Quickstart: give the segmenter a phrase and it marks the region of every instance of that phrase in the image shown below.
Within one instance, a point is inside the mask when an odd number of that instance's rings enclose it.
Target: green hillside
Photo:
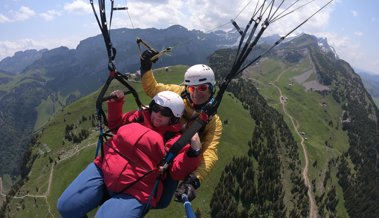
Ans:
[[[37,70],[33,69],[21,74],[12,75],[3,73],[0,73],[0,124],[4,127],[0,134],[1,138],[0,147],[2,151],[2,155],[0,155],[0,176],[6,178],[10,178],[9,184],[14,184],[25,171],[21,166],[26,156],[27,145],[31,139],[32,132],[37,130],[47,123],[50,117],[68,103],[68,99],[72,99],[74,95],[79,96],[80,93],[75,92],[64,95],[60,92],[56,92],[45,86],[50,79],[45,75],[43,70]]]
[[[52,118],[42,130],[37,144],[33,148],[33,155],[36,159],[25,183],[9,202],[6,209],[5,217],[59,217],[55,207],[58,197],[67,186],[94,158],[98,132],[93,125],[94,121],[95,102],[98,93],[93,93],[64,108]],[[254,126],[249,114],[243,107],[241,103],[230,94],[226,94],[219,112],[224,124],[222,141],[219,146],[219,160],[213,170],[199,190],[197,199],[193,201],[193,207],[200,209],[202,214],[210,213],[209,204],[212,194],[210,190],[214,189],[226,164],[232,160],[233,156],[239,156],[245,154],[248,149],[247,145],[252,133]],[[155,73],[159,81],[163,82],[178,83],[182,81],[185,65],[176,67],[170,67],[168,72],[163,71]],[[184,210],[181,204],[174,202],[165,210],[152,210],[146,217],[184,217]],[[71,131],[74,135],[78,135],[85,130],[89,130],[89,135],[79,143],[73,143],[65,139],[65,128],[73,126]],[[148,99],[141,91],[141,84],[133,83],[144,103],[149,103]],[[126,111],[136,107],[130,95],[126,101]],[[51,186],[48,185],[51,178]],[[117,88],[113,86],[110,90]]]
[[[284,111],[280,99],[279,89],[281,90],[283,98],[285,102],[285,110],[295,121],[299,132],[305,140],[305,144],[308,154],[310,164],[309,171],[309,178],[312,183],[313,191],[316,195],[316,199],[319,198],[318,207],[323,205],[321,202],[323,196],[335,186],[338,200],[337,211],[338,217],[348,217],[344,204],[342,191],[338,183],[337,174],[337,166],[336,161],[340,155],[346,152],[349,146],[347,134],[342,129],[341,121],[342,111],[342,106],[329,95],[324,96],[314,90],[306,89],[307,82],[315,81],[315,73],[311,74],[307,77],[305,74],[312,69],[312,64],[309,58],[304,58],[298,63],[292,64],[279,59],[271,58],[266,59],[250,70],[244,75],[253,79],[260,93],[270,105],[283,114],[284,119],[298,142],[300,143],[300,138],[295,129],[289,117]],[[302,83],[298,83],[295,78],[298,78],[304,76]],[[304,166],[304,154],[300,148],[302,163]]]
[[[240,166],[250,166],[249,160],[243,160],[230,165],[220,183],[219,190],[214,190],[233,206],[219,214],[216,209],[214,214],[226,217],[234,217],[243,214],[250,217],[262,216],[267,217],[311,217],[315,216],[326,217],[353,217],[365,208],[371,208],[366,214],[375,217],[375,207],[372,200],[358,202],[354,193],[349,187],[359,184],[353,189],[359,191],[358,196],[363,198],[366,189],[361,181],[365,178],[375,190],[373,173],[365,170],[375,166],[372,155],[368,155],[364,150],[374,150],[375,134],[370,136],[369,132],[375,133],[376,111],[361,84],[358,77],[347,63],[342,60],[336,60],[332,53],[327,53],[318,48],[317,40],[305,35],[297,38],[297,42],[285,44],[244,72],[242,76],[229,86],[229,91],[236,94],[243,103],[249,106],[250,112],[257,125],[254,131],[252,142],[248,155],[258,161],[258,172],[254,171],[254,179],[250,189],[246,187],[241,188],[241,184],[250,184],[245,180],[248,173],[232,172]],[[218,50],[210,59],[210,63],[225,74],[230,67],[226,65],[233,59],[233,50]],[[276,183],[263,185],[258,182],[262,173],[265,177],[262,183],[274,180],[282,182],[283,186]],[[292,136],[295,140],[296,152],[292,154]],[[259,196],[269,188],[273,197],[267,195]],[[222,210],[223,206],[216,202],[214,208]],[[355,121],[360,126],[350,125],[350,119]],[[280,168],[280,173],[276,172],[270,165]],[[356,172],[356,166],[361,166],[362,172]],[[242,178],[238,183],[227,181]],[[286,131],[287,126],[291,132],[289,137]],[[301,178],[293,177],[298,171]],[[281,124],[281,118],[285,121],[286,125]],[[362,165],[363,160],[370,165]],[[362,125],[363,129],[356,133]],[[295,160],[294,164],[287,160]],[[360,136],[367,135],[364,139]],[[365,175],[361,178],[358,174]],[[250,199],[245,199],[247,194]],[[280,116],[274,112],[280,112]],[[356,143],[352,148],[352,142]],[[279,205],[284,202],[285,206]],[[297,171],[299,165],[301,170]],[[302,42],[308,40],[306,44]]]

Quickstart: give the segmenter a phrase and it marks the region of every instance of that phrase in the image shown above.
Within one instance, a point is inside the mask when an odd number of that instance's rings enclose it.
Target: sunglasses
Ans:
[[[192,93],[193,92],[196,90],[200,92],[204,92],[208,90],[209,88],[209,84],[199,84],[201,85],[197,85],[189,86],[188,85],[187,90]]]
[[[161,115],[167,117],[172,117],[174,116],[171,110],[172,109],[166,108],[168,107],[163,107],[155,103],[155,104],[152,105],[151,110],[156,113],[160,112]]]

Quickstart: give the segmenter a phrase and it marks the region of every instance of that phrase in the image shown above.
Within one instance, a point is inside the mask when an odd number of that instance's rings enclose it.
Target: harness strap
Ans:
[[[169,150],[164,159],[164,163],[163,166],[165,170],[168,166],[178,154],[183,147],[190,141],[193,135],[197,132],[208,122],[208,118],[200,114],[200,116],[196,118],[192,124],[183,134],[172,146]]]
[[[154,195],[155,197],[157,192],[159,181],[160,183],[161,177],[162,173],[161,175],[160,173],[156,180],[154,184],[154,186],[152,190],[147,203],[143,211],[142,212],[142,217],[148,212],[151,207],[151,201]]]
[[[150,170],[144,174],[144,175],[140,177],[136,180],[131,183],[127,186],[123,188],[123,189],[118,192],[118,193],[122,193],[124,192],[134,185],[139,182],[148,175],[152,172],[156,170],[157,169],[152,169]]]
[[[96,102],[97,115],[98,121],[98,125],[100,130],[100,134],[98,140],[98,145],[96,151],[96,156],[98,156],[99,150],[103,151],[104,138],[103,135],[103,125],[108,126],[108,122],[104,111],[102,107],[102,103],[107,100],[112,98],[111,96],[103,98],[110,85],[113,79],[117,80],[126,87],[129,91],[124,94],[132,94],[138,107],[141,108],[142,104],[136,91],[132,86],[127,83],[128,78],[117,71],[114,61],[116,54],[116,50],[113,46],[110,36],[110,29],[114,10],[126,10],[128,7],[114,7],[114,2],[115,1],[111,0],[111,6],[109,28],[107,23],[105,1],[103,0],[98,0],[99,8],[99,16],[95,9],[94,5],[93,0],[89,0],[97,22],[102,34],[106,48],[107,53],[108,57],[108,63],[109,75],[107,79],[100,92]]]

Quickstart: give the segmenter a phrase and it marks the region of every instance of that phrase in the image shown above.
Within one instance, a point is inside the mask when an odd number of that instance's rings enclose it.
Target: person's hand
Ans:
[[[144,73],[152,69],[152,63],[155,63],[158,59],[158,58],[152,61],[151,62],[151,58],[158,54],[158,52],[153,50],[145,50],[142,54],[140,60],[140,64],[141,64],[140,68],[141,72],[141,76],[143,76]]]
[[[200,141],[200,137],[199,137],[198,133],[195,133],[191,139],[191,148],[196,151],[200,150],[202,147],[202,145]]]
[[[188,198],[189,201],[191,201],[196,198],[195,188],[196,190],[199,186],[200,188],[200,182],[198,178],[193,174],[191,173],[184,181],[180,183],[175,193],[175,201],[180,202],[182,202],[182,194],[186,194]]]
[[[111,101],[118,100],[122,99],[124,96],[124,92],[120,90],[116,90],[112,92],[111,93],[111,94],[109,95],[114,96],[116,97],[113,99],[111,99]]]
[[[183,194],[186,194],[188,198],[189,201],[191,201],[196,198],[195,188],[194,188],[192,184],[187,184],[183,182],[178,186],[178,187],[175,193],[175,201],[179,202],[183,202],[182,197]]]

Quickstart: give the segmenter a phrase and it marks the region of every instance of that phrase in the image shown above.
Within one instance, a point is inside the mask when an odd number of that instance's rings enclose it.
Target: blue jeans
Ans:
[[[57,208],[62,217],[63,218],[75,218],[73,217],[83,218],[87,217],[86,214],[101,204],[96,214],[97,218],[113,217],[116,218],[134,218],[141,217],[146,206],[133,197],[125,194],[111,193],[107,192],[104,184],[102,171],[94,163],[90,163],[66,189],[59,198],[57,204]],[[104,199],[108,193],[110,198],[104,202]]]

